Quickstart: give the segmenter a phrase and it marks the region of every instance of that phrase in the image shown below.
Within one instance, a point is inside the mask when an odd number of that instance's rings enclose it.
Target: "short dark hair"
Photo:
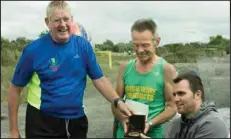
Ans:
[[[131,32],[136,31],[142,32],[143,31],[147,30],[151,31],[153,35],[155,35],[157,27],[157,24],[151,19],[140,19],[134,22],[136,23],[133,24],[131,28]]]
[[[187,80],[189,82],[191,91],[194,93],[199,90],[202,92],[201,97],[201,98],[204,103],[205,99],[205,96],[204,89],[201,78],[200,77],[198,73],[194,71],[190,71],[185,73],[184,73],[177,76],[173,81],[174,83],[178,83],[183,80]]]

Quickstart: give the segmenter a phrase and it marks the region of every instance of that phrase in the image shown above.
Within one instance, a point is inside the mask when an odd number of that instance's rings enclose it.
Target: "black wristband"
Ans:
[[[116,98],[113,102],[116,109],[119,101],[123,101],[123,102],[125,101],[121,98]]]

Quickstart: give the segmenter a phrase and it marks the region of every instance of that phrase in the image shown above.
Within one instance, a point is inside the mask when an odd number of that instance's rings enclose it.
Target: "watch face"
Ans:
[[[113,103],[114,103],[115,108],[117,108],[117,105],[119,101],[123,101],[124,100],[120,98],[116,98],[118,99],[115,99]]]
[[[148,122],[149,126],[152,126],[152,122],[150,121]]]

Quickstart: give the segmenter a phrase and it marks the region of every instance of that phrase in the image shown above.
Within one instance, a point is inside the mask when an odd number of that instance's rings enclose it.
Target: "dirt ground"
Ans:
[[[85,111],[87,116],[88,116],[89,122],[89,128],[88,137],[91,138],[108,138],[112,137],[112,125],[113,121],[112,114],[110,110],[110,103],[105,100],[98,92],[91,92],[92,96],[93,97],[87,98],[85,100],[85,107],[86,107]],[[9,125],[7,115],[7,104],[2,103],[1,108],[2,106],[1,113],[4,119],[2,120],[1,121],[1,138],[7,138],[9,134]],[[25,137],[24,128],[25,130],[25,116],[26,108],[27,104],[22,104],[19,109],[19,113],[18,117],[19,121],[18,121],[20,133],[22,137]]]
[[[95,92],[91,92],[94,97],[88,98],[85,99],[85,103],[86,111],[85,109],[86,114],[88,117],[89,121],[89,125],[88,138],[111,138],[112,136],[112,128],[113,118],[112,114],[110,110],[110,106],[109,104],[102,96]],[[7,115],[7,105],[2,103],[2,111],[1,113],[4,118],[5,116],[5,119],[1,119],[1,138],[7,138],[9,135],[9,125]],[[28,104],[22,104],[19,109],[19,116],[18,114],[19,122],[19,127],[20,133],[23,138],[25,137],[24,128],[25,130],[25,119],[26,105]],[[229,127],[230,127],[230,109],[228,108],[222,108],[218,110],[220,114],[224,119]],[[168,127],[164,130],[168,131]]]

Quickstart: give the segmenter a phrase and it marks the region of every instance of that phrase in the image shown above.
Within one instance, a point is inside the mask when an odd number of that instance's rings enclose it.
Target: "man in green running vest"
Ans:
[[[132,25],[131,30],[131,34],[133,45],[134,50],[136,53],[136,58],[131,60],[128,62],[121,64],[119,72],[117,79],[117,83],[116,90],[120,97],[126,96],[126,101],[129,100],[135,101],[144,104],[148,105],[148,114],[145,127],[144,134],[152,138],[163,138],[163,123],[171,118],[175,115],[177,111],[173,95],[173,80],[176,76],[176,71],[173,65],[170,64],[161,57],[157,56],[155,52],[158,45],[160,41],[160,37],[158,37],[156,30],[157,26],[155,22],[151,19],[139,19]],[[124,135],[127,131],[127,126],[128,118],[117,110],[112,105],[112,111],[117,121],[119,121],[116,126],[117,126],[115,133],[115,138],[124,138]]]

